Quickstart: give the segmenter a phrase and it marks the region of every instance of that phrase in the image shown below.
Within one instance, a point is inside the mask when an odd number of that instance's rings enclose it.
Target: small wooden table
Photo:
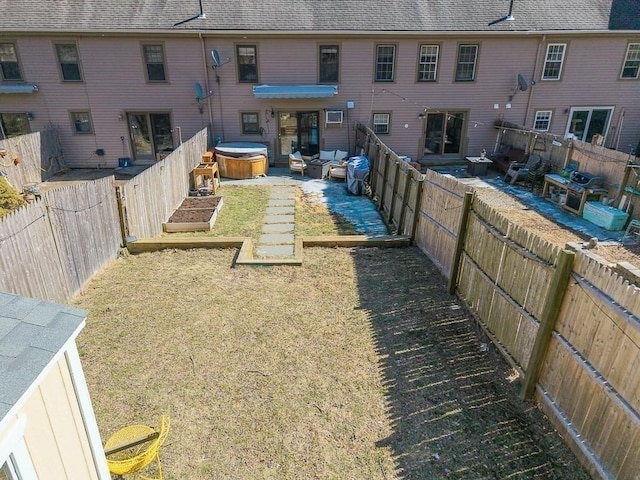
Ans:
[[[483,176],[487,175],[488,166],[493,163],[491,159],[484,157],[465,157],[468,163],[467,170],[470,175],[477,176]]]
[[[202,177],[202,182],[204,182],[207,177],[211,179],[212,194],[216,194],[216,189],[218,185],[220,180],[220,176],[217,162],[213,162],[211,163],[202,163],[195,167],[192,172],[193,184],[196,189],[200,187],[199,181],[198,177]]]
[[[542,194],[542,198],[548,196],[550,186],[557,188],[564,193],[564,199],[560,204],[562,208],[578,215],[582,216],[584,206],[587,200],[596,200],[600,201],[607,192],[607,189],[593,188],[583,188],[579,190],[572,189],[570,181],[568,179],[556,174],[547,174],[544,178],[544,184]],[[572,204],[578,203],[578,209],[568,203],[573,200]]]

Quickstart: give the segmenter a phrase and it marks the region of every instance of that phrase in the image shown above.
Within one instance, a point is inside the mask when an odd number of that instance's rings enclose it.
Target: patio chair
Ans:
[[[147,480],[163,480],[162,468],[160,462],[159,451],[166,438],[169,428],[169,415],[162,415],[158,431],[146,425],[135,425],[127,426],[117,431],[105,442],[104,449],[110,473],[118,476],[130,475]],[[139,473],[155,460],[156,464],[155,475],[151,477],[143,476]]]
[[[543,184],[545,175],[551,172],[553,165],[550,159],[544,159],[537,167],[529,171],[526,175],[524,181],[531,185],[532,192],[537,187]]]
[[[339,164],[329,164],[329,170],[328,174],[329,178],[343,179],[346,180],[347,174],[347,162],[343,162]]]
[[[300,172],[302,177],[304,175],[304,170],[308,167],[300,152],[296,151],[295,153],[289,155],[289,168],[290,172]]]
[[[526,175],[532,170],[538,167],[541,161],[541,157],[538,155],[529,155],[526,163],[516,162],[511,163],[507,172],[504,177],[504,181],[514,185],[518,180],[526,178]]]

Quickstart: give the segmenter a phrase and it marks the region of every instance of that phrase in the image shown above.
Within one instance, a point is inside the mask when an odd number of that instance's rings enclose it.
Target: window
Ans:
[[[395,45],[393,45],[377,45],[375,81],[378,82],[394,82]]]
[[[242,134],[261,134],[259,119],[259,112],[244,112],[241,114],[242,122]]]
[[[479,45],[468,45],[464,44],[459,46],[458,51],[457,65],[456,68],[455,81],[475,81],[475,76],[476,64]]]
[[[2,139],[31,133],[29,121],[26,113],[0,113],[0,139]]]
[[[18,59],[15,45],[12,43],[0,43],[0,80],[7,81],[22,81],[22,75]]]
[[[165,67],[164,50],[163,45],[143,45],[144,59],[146,66],[146,70],[147,80],[150,82],[167,82]]]
[[[320,46],[320,56],[319,83],[332,82],[338,82],[339,74],[338,76],[339,58],[339,47],[334,45],[335,46]]]
[[[570,109],[569,119],[565,134],[567,136],[571,136],[584,142],[591,142],[594,135],[599,134],[606,138],[613,111],[613,107],[574,107]]]
[[[258,83],[257,59],[256,46],[246,46],[238,45],[237,50],[238,76],[239,82],[252,83]]]
[[[60,67],[61,76],[63,81],[82,81],[82,78],[79,61],[79,57],[76,44],[73,43],[69,44],[56,44],[55,47],[58,60]]]
[[[544,67],[543,69],[542,80],[559,80],[560,78],[566,48],[566,44],[548,44]]]
[[[373,113],[373,129],[374,133],[379,134],[388,134],[390,131],[390,113]]]
[[[552,111],[536,111],[535,114],[534,125],[533,129],[540,131],[548,131],[550,127],[551,118],[552,114]]]
[[[627,51],[621,74],[621,78],[626,79],[638,79],[640,70],[640,43],[633,43],[628,45]]]
[[[91,120],[89,112],[71,112],[70,114],[74,133],[79,134],[89,134],[93,132]]]
[[[439,45],[421,45],[420,48],[418,72],[418,81],[436,81],[437,77],[437,68],[439,52]]]

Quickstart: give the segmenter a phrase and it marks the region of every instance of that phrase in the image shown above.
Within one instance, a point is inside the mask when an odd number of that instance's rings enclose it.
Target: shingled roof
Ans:
[[[0,292],[0,419],[1,421],[29,388],[48,364],[52,361],[62,348],[80,329],[87,315],[85,311],[65,306],[7,293]]]
[[[175,30],[248,31],[306,33],[339,32],[351,33],[372,32],[410,32],[577,31],[640,30],[640,0],[514,0],[513,21],[505,21],[489,27],[489,23],[506,15],[509,8],[509,0],[306,0],[299,1],[275,0],[203,0],[204,19],[196,19],[175,27],[176,23],[199,14],[199,0],[0,0],[0,32],[33,32],[42,31],[87,32]]]

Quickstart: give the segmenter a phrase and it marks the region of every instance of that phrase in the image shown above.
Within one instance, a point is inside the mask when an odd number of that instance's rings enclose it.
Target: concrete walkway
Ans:
[[[271,167],[268,176],[241,180],[221,179],[221,185],[261,185],[270,187],[270,196],[259,242],[256,248],[256,255],[263,258],[294,257],[295,234],[295,187],[299,186],[308,200],[325,204],[331,212],[342,216],[353,225],[362,235],[379,236],[387,235],[388,231],[374,203],[366,196],[353,196],[347,190],[345,181],[328,179],[314,179],[289,172],[288,168],[275,168]]]

